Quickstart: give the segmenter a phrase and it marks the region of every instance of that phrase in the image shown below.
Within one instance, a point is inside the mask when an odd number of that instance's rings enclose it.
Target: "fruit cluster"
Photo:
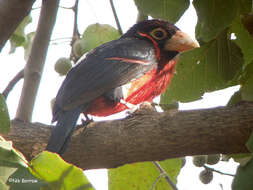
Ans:
[[[194,156],[193,159],[193,164],[197,167],[204,167],[204,170],[201,171],[199,175],[199,177],[200,181],[204,184],[207,184],[211,182],[213,178],[213,171],[207,167],[205,167],[205,164],[212,165],[213,165],[217,164],[220,160],[220,154],[213,154],[211,155],[202,155]]]
[[[76,39],[72,45],[72,51],[73,57],[69,58],[65,58],[63,57],[58,59],[54,67],[56,72],[60,74],[61,76],[66,74],[72,67],[71,59],[75,63],[81,56],[98,46],[109,41],[119,38],[120,36],[117,30],[111,26],[106,24],[100,24],[96,23],[96,24],[89,25],[81,36],[77,39]]]

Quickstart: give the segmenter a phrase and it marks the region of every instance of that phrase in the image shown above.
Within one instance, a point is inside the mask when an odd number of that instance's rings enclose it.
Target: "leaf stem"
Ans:
[[[121,26],[117,15],[116,10],[114,5],[113,0],[110,0],[110,3],[113,13],[117,27],[120,34],[121,36],[123,34]]]
[[[202,166],[206,169],[207,169],[220,174],[223,175],[225,175],[233,177],[236,175],[233,174],[225,173],[215,169],[207,166],[206,165]]]
[[[166,172],[161,166],[158,161],[154,161],[153,163],[160,173],[162,177],[163,175],[164,177],[173,190],[178,190],[178,188],[176,186],[169,177]]]

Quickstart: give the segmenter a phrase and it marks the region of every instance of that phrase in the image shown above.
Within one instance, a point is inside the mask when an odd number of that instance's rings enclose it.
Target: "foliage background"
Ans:
[[[70,54],[70,48],[66,42],[65,44],[66,39],[61,40],[51,41],[51,45],[47,57],[46,66],[44,69],[44,73],[38,95],[38,99],[36,103],[33,117],[33,121],[39,121],[45,123],[49,123],[51,118],[50,107],[50,101],[55,95],[63,79],[63,78],[56,75],[53,69],[55,61],[60,57],[65,56]],[[95,22],[110,24],[116,27],[114,21],[112,13],[108,2],[98,1],[86,1],[89,3],[84,3],[84,1],[80,1],[80,6],[82,9],[79,14],[79,30],[82,32],[89,24],[93,24]],[[1,88],[5,87],[7,82],[20,70],[24,67],[25,63],[23,59],[23,48],[17,48],[15,56],[8,56],[7,54],[10,48],[10,44],[7,44],[1,55],[1,62],[4,62],[11,66],[6,67],[6,69],[2,70],[1,76],[7,81],[1,80],[0,83]],[[73,13],[69,10],[59,9],[58,18],[63,18],[57,20],[52,39],[70,37],[72,34],[72,28],[70,27],[65,27],[68,20],[71,27],[73,24]],[[136,20],[137,11],[133,2],[124,1],[119,3],[115,1],[121,23],[124,31],[132,25]],[[192,7],[191,7],[190,13],[185,15],[185,20],[182,19],[177,25],[184,31],[193,36],[194,34],[194,28],[196,21]],[[11,118],[15,116],[16,105],[18,105],[18,101],[17,94],[20,94],[21,86],[20,82],[8,99],[8,102]],[[39,9],[37,9],[32,11],[32,15],[33,21],[25,30],[26,33],[33,32],[36,28],[37,21],[39,13]],[[221,100],[219,97],[220,103],[216,99],[210,106],[225,105],[229,98]],[[73,5],[74,2],[62,1],[62,5],[69,7]],[[193,108],[193,104],[181,105],[181,108],[188,107]],[[132,9],[131,14],[121,11],[122,8],[128,10]],[[226,92],[228,97],[232,94],[234,90]],[[205,36],[202,40],[210,39],[210,36]],[[99,10],[98,6],[104,7],[103,11]],[[204,104],[197,104],[199,108]],[[34,7],[38,7],[39,3],[34,5]],[[198,180],[196,176],[196,184]],[[220,94],[223,96],[224,92]],[[235,30],[237,29],[235,24]],[[191,167],[191,173],[193,170]],[[185,178],[183,184],[186,181]],[[209,188],[205,186],[206,189]]]

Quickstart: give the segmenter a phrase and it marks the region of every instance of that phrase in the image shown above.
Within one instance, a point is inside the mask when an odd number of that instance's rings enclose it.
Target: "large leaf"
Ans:
[[[189,0],[155,0],[157,1],[151,0],[135,0],[135,3],[139,10],[145,14],[148,15],[152,16],[154,18],[158,18],[162,19],[167,20],[174,23],[179,20],[179,19],[183,14],[189,6]]]
[[[10,38],[11,47],[10,52],[10,53],[14,53],[16,48],[20,46],[23,46],[26,40],[25,31],[24,33],[25,28],[28,24],[32,22],[32,18],[29,14],[28,16],[26,16],[15,31]]]
[[[244,56],[245,63],[246,65],[250,63],[253,59],[253,38],[244,27],[239,17],[238,18],[234,20],[231,26],[231,32],[235,33],[236,37],[235,43],[240,47]]]
[[[193,4],[196,10],[198,17],[198,22],[196,30],[197,32],[197,36],[198,40],[199,38],[206,42],[207,42],[217,37],[220,32],[221,32],[231,24],[233,20],[236,16],[238,12],[239,4],[239,2],[235,0],[209,0],[205,1],[201,0],[193,0]]]
[[[247,142],[247,144],[246,144],[248,149],[252,154],[253,152],[253,133],[251,133],[251,135]]]
[[[27,162],[24,156],[19,152],[13,148],[12,143],[11,141],[0,140],[0,166],[9,167],[15,167],[13,168],[20,167],[27,167]]]
[[[10,120],[8,111],[4,96],[1,93],[0,96],[0,133],[7,133],[9,131],[10,127]]]
[[[241,90],[241,94],[242,100],[249,101],[253,101],[253,75],[242,85]]]
[[[9,190],[9,188],[5,183],[1,181],[1,178],[0,180],[0,189],[3,190]]]
[[[231,97],[227,104],[227,106],[231,106],[235,105],[241,101],[242,101],[241,93],[240,89],[239,91],[236,91]]]
[[[250,13],[252,10],[252,0],[239,0],[240,4],[240,12],[241,14]]]
[[[7,180],[11,174],[12,175],[17,169],[18,168],[24,168],[28,165],[26,165],[27,161],[25,160],[24,156],[12,147],[12,142],[10,141],[6,141],[2,138],[0,138],[0,189],[2,190],[7,189],[8,186],[6,184]]]
[[[0,188],[1,190],[4,189],[4,185],[6,189],[7,187],[6,183],[10,175],[15,172],[17,168],[13,168],[9,167],[0,166]],[[1,185],[2,183],[2,187]]]
[[[241,69],[243,64],[243,60],[241,52],[239,48],[230,39],[229,41],[227,35],[226,30],[219,35],[217,39],[205,44],[200,48],[195,49],[184,53],[180,56],[180,60],[176,67],[176,72],[173,77],[171,83],[161,98],[161,104],[169,104],[175,101],[187,102],[197,100],[206,92],[222,89],[236,84],[232,82],[236,75]]]
[[[29,170],[37,177],[49,183],[50,188],[48,189],[66,190],[64,189],[71,190],[75,190],[79,189],[82,190],[86,190],[84,189],[90,190],[94,189],[89,182],[81,169],[74,166],[68,163],[61,159],[59,155],[45,151],[36,156],[31,162],[32,169]]]
[[[160,174],[152,162],[141,162],[143,163],[127,164],[121,167],[114,169],[110,169],[108,174],[109,176],[109,190],[114,190],[118,189],[123,190],[140,190],[138,189],[145,190],[150,190],[153,184],[155,186],[154,190],[167,189],[171,189],[166,180],[162,177],[158,180],[156,184],[153,183],[157,180]],[[181,166],[181,159],[172,159],[160,162],[160,164],[167,173],[171,180],[176,184],[177,174],[178,176]]]
[[[44,187],[48,186],[48,184],[40,180],[35,177],[29,172],[28,168],[18,168],[13,174],[9,176],[7,183],[10,187],[10,190],[39,190],[42,188],[40,187]]]
[[[85,48],[84,52],[87,52],[96,47],[102,44],[116,39],[120,37],[118,30],[111,26],[106,24],[100,24],[96,23],[98,24],[93,24],[88,26],[84,32],[83,35],[83,39],[85,44],[84,50]]]
[[[252,158],[250,162],[249,162],[244,166],[239,166],[237,170],[237,172],[232,184],[232,190],[252,190],[253,188],[253,160]]]

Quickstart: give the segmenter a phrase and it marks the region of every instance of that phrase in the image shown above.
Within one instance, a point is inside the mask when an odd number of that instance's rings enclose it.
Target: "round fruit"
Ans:
[[[71,61],[67,58],[59,58],[55,64],[54,67],[55,71],[61,75],[66,75],[67,73],[72,67]]]
[[[213,178],[213,172],[211,170],[207,169],[206,169],[202,171],[201,171],[199,175],[199,177],[200,181],[204,184],[207,184],[211,182]]]
[[[74,55],[78,58],[81,57],[85,52],[86,54],[85,49],[85,44],[84,40],[80,39],[79,39],[75,41],[73,45],[73,51]]]
[[[219,162],[220,158],[220,154],[214,154],[210,155],[207,155],[207,164],[212,165],[217,164]]]
[[[85,46],[85,50],[83,51],[87,52],[96,47],[107,42],[114,40],[120,37],[118,30],[111,26],[107,24],[100,24],[96,23],[96,24],[89,25],[86,29],[83,34],[82,40],[84,40]]]
[[[194,156],[193,159],[193,164],[198,167],[200,167],[204,166],[205,162],[206,164],[207,156],[205,155],[196,155],[198,156]]]

